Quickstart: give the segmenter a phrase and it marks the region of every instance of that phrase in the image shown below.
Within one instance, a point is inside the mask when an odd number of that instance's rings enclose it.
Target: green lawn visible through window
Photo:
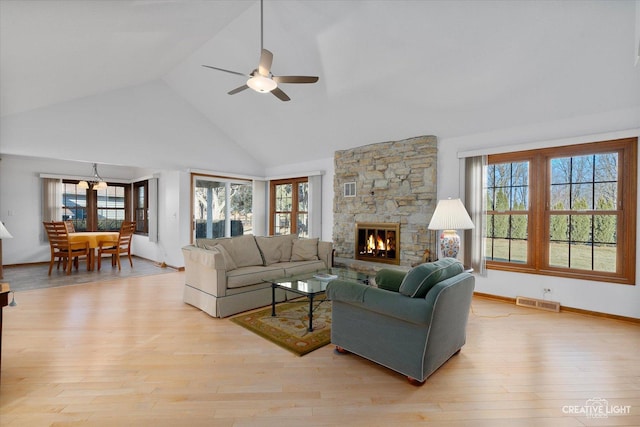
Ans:
[[[484,188],[487,208],[485,243],[485,254],[488,268],[517,271],[627,284],[635,284],[637,176],[637,137],[618,140],[493,155],[489,156]]]

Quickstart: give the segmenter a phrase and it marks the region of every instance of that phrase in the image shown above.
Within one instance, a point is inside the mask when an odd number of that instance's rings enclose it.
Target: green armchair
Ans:
[[[474,286],[474,277],[464,269],[460,261],[452,258],[445,258],[435,262],[422,264],[405,273],[387,269],[380,270],[376,276],[376,287],[350,281],[334,280],[327,285],[327,298],[332,301],[332,321],[331,340],[337,351],[354,353],[407,376],[411,383],[420,384],[462,348],[466,341],[466,328]]]

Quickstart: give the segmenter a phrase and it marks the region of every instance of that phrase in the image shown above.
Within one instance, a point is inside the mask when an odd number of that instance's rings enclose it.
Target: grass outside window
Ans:
[[[485,253],[488,268],[576,278],[626,284],[635,284],[635,263],[637,172],[637,137],[617,140],[489,156],[484,188],[487,208],[485,243]]]

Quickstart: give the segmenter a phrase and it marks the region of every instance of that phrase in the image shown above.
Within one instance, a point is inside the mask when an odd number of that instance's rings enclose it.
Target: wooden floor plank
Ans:
[[[489,299],[475,298],[469,321],[467,343],[460,354],[452,358],[420,387],[411,386],[401,375],[353,355],[338,355],[329,345],[300,358],[225,319],[214,319],[181,301],[185,273],[175,272],[152,276],[123,278],[105,282],[22,291],[16,294],[18,306],[5,308],[0,400],[0,426],[83,426],[88,425],[219,426],[360,425],[372,426],[435,425],[442,426],[555,426],[640,425],[640,328],[634,323],[570,313],[543,312]],[[631,406],[631,413],[597,419],[563,412],[567,406],[581,407],[594,398],[606,399],[609,405]]]

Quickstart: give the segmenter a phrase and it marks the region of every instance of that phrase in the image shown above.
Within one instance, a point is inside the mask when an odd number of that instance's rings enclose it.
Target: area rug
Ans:
[[[308,333],[308,317],[309,303],[306,299],[293,302],[281,303],[276,306],[276,317],[271,317],[271,306],[238,315],[232,318],[231,321],[300,356],[322,347],[330,343],[331,325],[331,305],[330,301],[314,302],[313,323],[313,331]]]

